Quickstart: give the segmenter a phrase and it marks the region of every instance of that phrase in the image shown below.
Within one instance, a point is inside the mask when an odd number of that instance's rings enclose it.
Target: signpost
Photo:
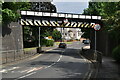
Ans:
[[[102,27],[98,24],[94,24],[96,25],[94,27],[95,31],[99,31],[101,28]]]
[[[96,31],[98,31],[102,28],[101,27],[99,24],[95,24],[94,28],[95,32],[95,54],[97,52],[96,49]],[[96,58],[96,57],[95,56],[95,58]]]

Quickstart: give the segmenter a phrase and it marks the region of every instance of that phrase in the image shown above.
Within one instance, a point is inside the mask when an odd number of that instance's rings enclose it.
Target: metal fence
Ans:
[[[3,65],[4,64],[12,62],[24,59],[32,56],[36,54],[36,49],[35,49],[28,51],[22,49],[20,50],[12,50],[6,51],[2,51],[2,55],[0,59],[1,59]]]

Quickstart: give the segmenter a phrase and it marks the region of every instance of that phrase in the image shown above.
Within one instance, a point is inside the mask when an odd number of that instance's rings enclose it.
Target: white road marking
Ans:
[[[90,72],[87,77],[87,80],[89,80],[91,76],[93,71],[90,71]]]
[[[27,77],[28,76],[35,74],[37,72],[33,72],[24,76],[19,77],[18,79],[13,79],[16,80]]]
[[[89,72],[87,72],[84,77],[83,80],[86,80],[84,79],[88,76]]]
[[[74,73],[67,75],[70,76],[72,76],[70,77],[77,75],[81,75],[83,73]]]
[[[17,72],[23,73],[28,71],[30,69],[26,69],[28,70],[19,71]]]
[[[58,62],[55,62],[48,66],[43,69],[45,69],[49,68],[54,65],[61,60],[62,56],[61,54],[59,58],[57,61]],[[65,51],[62,51],[62,55],[63,53]]]
[[[2,73],[7,71],[8,70],[4,69],[0,71]]]
[[[83,74],[81,73],[75,73],[73,74],[79,75]]]
[[[9,71],[20,68],[21,67],[14,67],[10,69],[7,70]]]
[[[13,67],[9,69],[2,69],[0,72],[3,73],[7,73],[8,71],[12,71],[16,69],[19,69],[21,67]]]
[[[34,68],[28,71],[26,72],[28,73],[32,72],[36,70],[36,68]]]
[[[29,68],[29,72],[28,69],[20,72],[22,73],[27,71],[27,73],[30,73],[30,74],[25,75],[18,78],[19,79],[13,79],[16,80],[27,77],[31,75],[37,73],[32,71],[36,71],[39,70],[43,68],[44,69],[46,69],[54,65],[61,60],[62,56],[61,54],[59,58],[57,61],[58,62],[55,62],[52,64],[44,68],[42,67],[34,68],[30,70]],[[63,53],[65,51],[62,51],[62,55]],[[46,50],[49,51],[51,50]],[[32,72],[33,73],[31,73],[31,72]]]
[[[34,68],[26,72],[28,73],[39,70],[43,68],[44,67],[37,67],[39,68]]]

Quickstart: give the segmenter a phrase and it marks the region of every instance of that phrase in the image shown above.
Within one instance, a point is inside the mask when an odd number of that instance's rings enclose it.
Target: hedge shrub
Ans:
[[[46,40],[46,46],[53,46],[54,44],[54,40]]]
[[[116,47],[115,47],[112,52],[112,55],[115,60],[119,62],[120,62],[120,45]]]
[[[41,39],[41,45],[44,46],[53,46],[54,44],[54,40]]]

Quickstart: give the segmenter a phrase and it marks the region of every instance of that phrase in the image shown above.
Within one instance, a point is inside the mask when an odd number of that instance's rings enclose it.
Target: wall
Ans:
[[[20,23],[15,22],[11,22],[13,23],[9,23],[11,24],[7,26],[8,25],[3,25],[2,28],[2,51],[13,50],[18,50],[23,49],[23,36],[22,27],[18,24]]]

